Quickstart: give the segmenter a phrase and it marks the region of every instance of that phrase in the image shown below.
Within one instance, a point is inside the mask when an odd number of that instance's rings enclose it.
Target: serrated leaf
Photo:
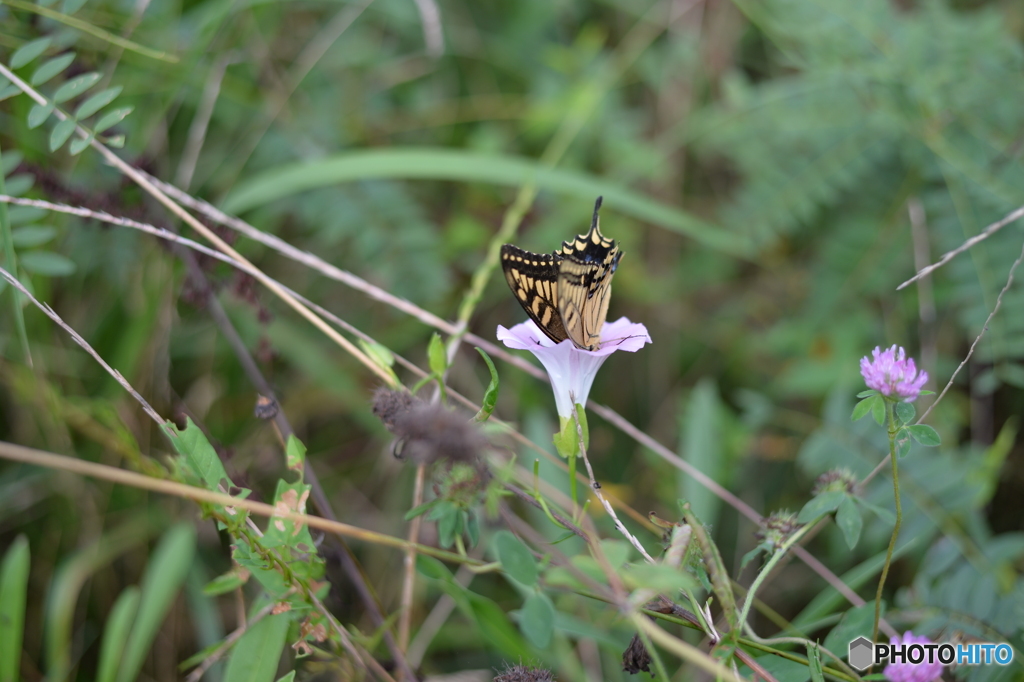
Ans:
[[[500,383],[497,371],[493,362],[487,354],[481,348],[475,347],[483,358],[488,368],[491,378],[482,401],[481,408],[473,419],[478,422],[486,421],[493,412],[497,401]]]
[[[122,121],[133,109],[132,105],[112,110],[103,115],[96,124],[93,129],[94,133],[98,134],[108,129]]]
[[[908,426],[907,429],[915,441],[924,446],[929,447],[934,447],[941,444],[941,439],[938,433],[930,426],[923,424],[914,425]]]
[[[551,641],[554,629],[554,621],[555,611],[553,605],[548,597],[542,593],[534,593],[527,598],[520,612],[520,630],[529,642],[540,649],[547,648]]]
[[[51,38],[45,37],[28,42],[13,53],[10,60],[10,65],[12,69],[17,69],[29,63],[38,57],[48,48],[51,43]]]
[[[74,273],[77,268],[75,263],[63,255],[47,251],[28,251],[20,256],[20,264],[26,271],[37,274],[54,277],[66,276]]]
[[[30,248],[39,246],[51,240],[56,235],[56,228],[50,226],[36,225],[28,225],[13,229],[11,233],[13,245],[18,248]]]
[[[437,377],[442,377],[447,368],[447,360],[445,347],[440,335],[436,332],[434,332],[429,343],[428,350],[428,361],[431,372]]]
[[[916,408],[910,403],[900,402],[895,405],[896,416],[902,424],[910,424],[916,415]]]
[[[848,546],[852,550],[857,544],[863,525],[863,521],[860,511],[853,499],[847,496],[839,505],[836,515],[836,523],[842,531]]]
[[[43,124],[54,110],[54,103],[48,102],[44,104],[35,103],[31,108],[27,117],[27,125],[29,129],[35,129]]]
[[[9,84],[0,88],[0,101],[2,101],[20,93],[21,93],[21,89],[17,86],[13,84]]]
[[[532,586],[537,583],[538,570],[536,562],[530,550],[524,545],[510,532],[505,529],[495,534],[493,545],[498,559],[507,575],[523,585]]]
[[[52,98],[56,103],[62,103],[82,94],[100,80],[101,74],[97,72],[90,72],[76,77],[66,82],[60,86],[54,94]]]
[[[68,139],[74,131],[78,121],[69,118],[58,122],[52,130],[49,143],[51,152],[57,151]]]
[[[36,86],[44,84],[63,71],[71,64],[76,56],[74,52],[70,52],[58,56],[44,62],[33,74],[30,79],[31,85]]]
[[[798,522],[806,524],[824,514],[834,512],[848,496],[844,491],[827,491],[821,493],[810,500],[803,507],[798,516]]]
[[[79,137],[72,140],[69,146],[69,152],[73,155],[78,155],[88,147],[95,137],[91,134],[84,138]]]
[[[75,113],[76,118],[83,119],[88,117],[94,114],[114,100],[123,90],[122,86],[117,86],[105,89],[85,99],[79,106]]]

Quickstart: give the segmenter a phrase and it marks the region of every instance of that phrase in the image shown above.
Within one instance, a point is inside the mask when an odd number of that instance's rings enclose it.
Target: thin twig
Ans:
[[[40,302],[24,287],[18,279],[2,267],[0,267],[0,276],[17,289],[42,311],[69,334],[73,340],[95,359],[142,407],[145,412],[159,425],[163,426],[166,422],[116,369],[112,368],[88,342],[75,330],[69,325],[48,305]]]
[[[367,652],[365,657],[357,650],[348,633],[327,609],[318,597],[310,592],[309,596],[319,611],[329,622],[341,641],[342,645],[353,659],[363,667],[371,669],[378,678],[386,682],[395,682],[394,678],[388,674],[375,658]]]
[[[422,24],[427,55],[435,58],[443,55],[445,47],[441,23],[440,10],[435,0],[415,0]]]
[[[965,241],[962,245],[953,250],[946,253],[935,263],[923,268],[914,276],[898,286],[896,290],[901,290],[921,278],[929,274],[948,262],[957,255],[967,250],[990,236],[1006,225],[1024,216],[1024,205],[1008,214],[1000,220],[989,225],[979,233]]]
[[[124,161],[92,136],[85,128],[76,124],[75,131],[81,138],[90,140],[90,145],[111,165],[131,179],[172,213],[202,235],[224,253],[238,261],[254,267],[250,262],[148,180],[144,174]],[[341,335],[323,320],[285,291],[259,269],[254,269],[253,276],[293,309],[356,359],[390,385],[393,380],[392,376]],[[49,101],[0,62],[0,73],[38,103],[45,106]],[[68,119],[68,115],[58,108],[52,113],[63,121]]]
[[[624,526],[616,514],[613,507],[607,501],[601,491],[601,486],[597,481],[587,455],[582,427],[576,406],[574,396],[570,396],[573,403],[572,415],[576,425],[578,439],[577,444],[588,473],[592,492],[598,498],[605,510],[613,521],[617,529],[637,550],[650,565],[656,563],[636,537]]]
[[[160,479],[106,465],[100,464],[0,441],[0,458],[27,463],[47,468],[68,471],[142,489],[192,500],[245,510],[263,517],[272,517],[288,520],[327,532],[401,550],[408,549],[408,542],[404,539],[365,529],[341,522],[292,511],[285,512],[270,505],[164,479]],[[448,551],[424,545],[416,546],[418,552],[452,563],[482,566],[483,562]]]
[[[1014,281],[1014,272],[1024,259],[1024,246],[1022,251],[1010,268],[1007,281],[998,295],[993,309],[987,317],[981,331],[971,345],[966,356],[953,373],[941,393],[915,423],[919,424],[924,422],[938,403],[943,399],[954,383],[956,377],[973,355],[976,347],[987,331],[992,320],[1000,308],[1003,297]],[[859,486],[864,486],[878,474],[889,463],[889,456],[887,456],[861,482]]]
[[[189,129],[185,146],[175,176],[175,183],[184,188],[188,188],[191,183],[200,154],[226,71],[227,67],[240,60],[233,52],[221,56],[211,68],[205,86]]]

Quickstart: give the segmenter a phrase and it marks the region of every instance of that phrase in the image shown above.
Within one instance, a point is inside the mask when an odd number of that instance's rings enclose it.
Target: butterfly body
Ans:
[[[507,243],[501,249],[502,264],[507,281],[516,298],[530,317],[551,340],[557,343],[569,338],[579,349],[595,350],[600,342],[600,333],[606,317],[610,299],[611,281],[622,255],[615,241],[606,238],[600,233],[598,213],[602,200],[598,197],[589,231],[563,243],[561,248],[549,254],[536,254]]]

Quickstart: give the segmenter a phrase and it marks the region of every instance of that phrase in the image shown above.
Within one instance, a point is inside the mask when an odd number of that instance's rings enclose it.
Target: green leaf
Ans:
[[[481,422],[485,421],[491,416],[496,405],[500,385],[498,373],[493,362],[485,351],[479,347],[475,347],[483,358],[488,368],[490,375],[490,381],[485,392],[482,402],[481,408],[474,417],[474,421]]]
[[[820,649],[818,643],[808,643],[807,648],[807,654],[810,672],[811,682],[825,682]]]
[[[633,550],[631,545],[628,541],[622,540],[607,539],[599,541],[601,548],[608,562],[612,568],[617,570],[625,565],[631,558],[633,554]]]
[[[18,535],[5,554],[0,569],[0,682],[12,682],[18,679],[18,672],[20,668],[25,614],[30,566],[30,548],[26,535]]]
[[[90,72],[76,77],[66,82],[59,87],[52,97],[53,101],[57,103],[62,103],[82,94],[98,82],[101,78],[101,74],[97,72]]]
[[[418,554],[416,558],[416,567],[418,572],[428,578],[445,581],[452,581],[453,577],[451,573],[443,563],[434,557]]]
[[[114,682],[123,656],[124,647],[136,617],[141,596],[140,589],[134,586],[128,586],[119,596],[114,605],[106,622],[100,651],[96,682]]]
[[[200,428],[193,423],[190,418],[186,417],[186,428],[180,431],[171,421],[164,424],[163,429],[175,449],[182,457],[182,463],[190,473],[201,479],[207,489],[216,491],[222,484],[226,490],[234,486],[216,452]]]
[[[895,406],[895,413],[901,424],[910,424],[916,415],[916,410],[913,404],[905,402],[898,402]]]
[[[143,663],[149,653],[156,635],[192,565],[196,539],[193,525],[189,522],[177,524],[167,531],[150,557],[142,582],[138,613],[126,642],[117,677],[118,682],[131,682],[136,679]]]
[[[30,248],[39,246],[51,240],[56,234],[56,228],[51,226],[35,225],[26,225],[12,230],[11,235],[14,246],[18,248]]]
[[[14,52],[10,60],[10,65],[12,69],[18,69],[34,60],[38,57],[48,48],[51,43],[51,38],[45,37],[28,42]]]
[[[286,465],[289,469],[301,472],[303,471],[306,457],[306,447],[294,434],[290,434],[286,444]]]
[[[929,447],[934,447],[941,444],[941,439],[938,433],[930,426],[923,424],[914,425],[908,426],[907,429],[915,441],[924,446]]]
[[[7,180],[6,187],[6,193],[12,196],[23,196],[34,184],[34,178],[30,174],[24,173],[21,173],[10,176]]]
[[[32,105],[27,117],[27,125],[29,129],[34,129],[40,126],[46,121],[53,111],[54,107],[54,103],[48,102],[45,104],[40,104],[36,103]]]
[[[898,438],[896,444],[896,449],[898,458],[902,458],[909,454],[911,446],[912,440],[910,437],[904,436],[902,439]]]
[[[55,277],[70,275],[76,271],[76,266],[74,262],[62,255],[46,251],[27,251],[21,255],[20,264],[26,271],[37,274]]]
[[[872,416],[878,425],[883,425],[885,421],[885,399],[880,395],[876,397],[872,407]]]
[[[550,599],[544,593],[534,593],[527,598],[520,612],[520,630],[528,641],[538,648],[543,649],[549,645],[553,636],[555,611]]]
[[[102,141],[109,147],[118,148],[123,148],[125,141],[125,136],[122,134],[107,137],[105,136]]]
[[[479,524],[476,513],[472,510],[468,510],[463,512],[465,516],[465,525],[467,537],[471,548],[476,546],[479,542]]]
[[[296,674],[296,670],[292,670],[287,673],[279,678],[276,682],[294,682]]]
[[[72,155],[77,155],[86,149],[95,138],[91,133],[87,137],[83,138],[79,137],[72,140],[70,145],[69,150]]]
[[[851,415],[851,420],[856,422],[871,412],[874,406],[874,402],[878,399],[878,395],[871,395],[859,401],[855,406]]]
[[[30,79],[31,86],[39,86],[44,84],[63,71],[72,63],[76,55],[72,51],[50,59],[43,63],[33,74]]]
[[[302,553],[316,551],[307,525],[282,516],[271,516],[261,543],[266,548],[291,547]],[[277,483],[274,499],[275,510],[286,510],[298,513],[305,513],[306,509],[305,504],[312,486],[299,481],[292,484],[280,478]]]
[[[874,395],[879,394],[873,389],[863,391],[859,392],[856,396],[858,398],[865,398]]]
[[[451,504],[438,506],[439,514],[437,520],[438,540],[442,547],[448,548],[454,544],[455,538],[459,531],[460,510]]]
[[[646,588],[670,595],[682,589],[697,589],[698,585],[694,579],[683,570],[662,564],[653,564],[642,563],[628,565],[622,576],[631,589]]]
[[[854,500],[850,497],[846,496],[839,505],[836,515],[836,523],[843,532],[846,542],[851,550],[856,546],[863,526],[863,521],[859,510]]]
[[[873,633],[874,613],[874,600],[861,606],[849,609],[825,639],[824,647],[833,652],[847,652],[849,642],[863,636],[870,639]],[[883,601],[883,617],[885,605]]]
[[[440,335],[436,332],[434,332],[429,343],[428,350],[428,359],[431,372],[437,377],[442,377],[447,368],[447,360],[445,347]]]
[[[70,118],[58,122],[52,130],[49,142],[50,150],[52,152],[56,151],[65,144],[76,128],[77,122],[74,118]]]
[[[112,110],[103,115],[93,127],[93,133],[98,134],[108,129],[117,124],[133,111],[133,107],[129,106]]]
[[[2,101],[19,94],[23,91],[16,85],[12,84],[9,84],[4,86],[0,87],[0,101]]]
[[[406,513],[404,519],[408,521],[416,517],[429,511],[443,501],[440,497],[420,505],[412,509]]]
[[[493,546],[498,559],[507,575],[516,581],[527,586],[532,586],[536,584],[538,575],[538,570],[536,562],[530,550],[524,545],[510,532],[505,529],[495,534],[493,541]]]
[[[834,512],[848,496],[844,491],[824,491],[807,502],[798,515],[798,522],[803,523],[809,523],[823,514]]]
[[[71,15],[78,11],[89,0],[64,0],[62,7],[62,12],[67,15]]]
[[[605,206],[636,218],[686,235],[712,248],[736,255],[750,254],[752,245],[746,236],[734,233],[619,184],[581,172],[549,167],[536,160],[474,151],[439,148],[392,148],[351,152],[313,161],[273,168],[237,185],[221,207],[225,212],[236,214],[315,188],[335,186],[344,182],[362,182],[374,179],[426,179],[495,184],[516,187],[530,181],[548,191],[574,196],[592,206],[594,196],[603,195]]]
[[[122,85],[105,89],[87,98],[80,104],[75,113],[75,117],[79,119],[83,119],[92,115],[113,101],[123,90]]]
[[[246,631],[232,650],[225,673],[224,682],[273,682],[282,653],[286,644],[286,638],[290,622],[290,612],[266,616]]]
[[[877,516],[890,525],[895,525],[895,515],[887,509],[874,505],[861,498],[855,498],[856,503],[875,514]]]
[[[215,578],[205,585],[202,590],[203,594],[209,597],[213,597],[230,592],[245,584],[248,580],[248,574],[239,567],[236,567],[231,570]]]
[[[571,416],[567,418],[560,418],[561,424],[561,430],[553,435],[553,443],[559,455],[567,459],[573,456],[579,452],[579,439],[575,422]]]

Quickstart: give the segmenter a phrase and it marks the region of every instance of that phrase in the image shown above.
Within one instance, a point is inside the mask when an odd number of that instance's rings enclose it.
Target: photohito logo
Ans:
[[[1013,648],[1004,643],[924,643],[874,644],[867,638],[862,636],[849,643],[848,658],[850,666],[859,671],[864,671],[873,664],[877,665],[886,661],[893,664],[911,664],[934,663],[976,666],[981,665],[1007,665],[1013,661]]]

